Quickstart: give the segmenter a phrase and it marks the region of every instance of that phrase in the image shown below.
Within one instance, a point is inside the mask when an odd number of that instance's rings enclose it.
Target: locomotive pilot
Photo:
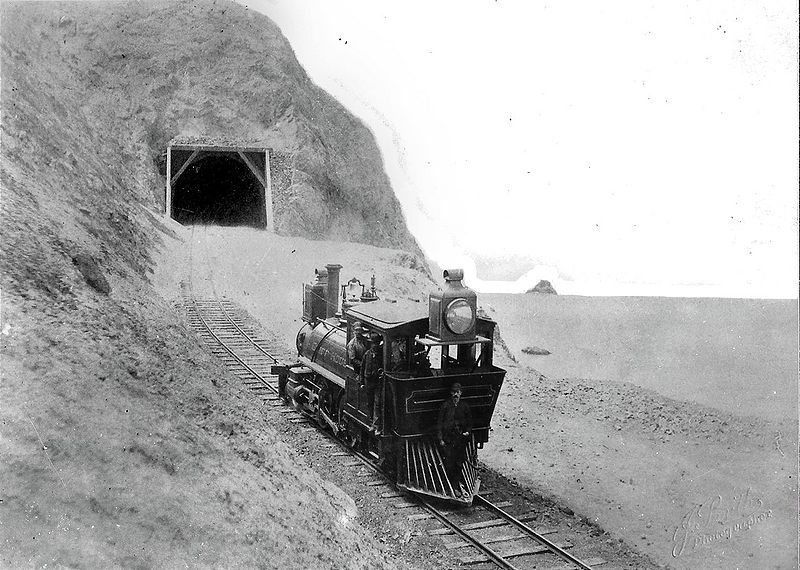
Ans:
[[[354,321],[352,328],[352,338],[347,344],[347,352],[348,358],[354,369],[358,377],[361,384],[363,384],[362,367],[362,360],[368,348],[363,337],[364,331],[362,324],[358,321]]]
[[[454,383],[450,390],[450,398],[444,402],[439,413],[437,429],[438,441],[443,450],[445,469],[457,496],[462,495],[463,483],[461,479],[461,468],[465,458],[465,446],[472,428],[472,420],[471,411],[468,404],[461,400],[462,390],[460,383]]]

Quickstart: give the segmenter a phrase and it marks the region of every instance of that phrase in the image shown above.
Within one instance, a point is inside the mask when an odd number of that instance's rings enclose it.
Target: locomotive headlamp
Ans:
[[[461,335],[467,332],[474,326],[475,316],[473,309],[464,297],[451,301],[447,306],[444,316],[445,323],[448,329],[455,334]]]
[[[344,286],[345,292],[344,298],[347,300],[358,300],[364,291],[364,287],[358,279],[354,277]]]
[[[445,286],[442,291],[431,293],[429,300],[429,330],[428,337],[439,342],[455,341],[466,342],[476,338],[477,308],[477,297],[474,291],[462,284],[463,271],[459,269],[444,270]]]

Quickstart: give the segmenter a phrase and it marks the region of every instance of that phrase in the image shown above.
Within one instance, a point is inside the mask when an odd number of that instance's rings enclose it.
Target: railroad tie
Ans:
[[[504,508],[512,506],[512,502],[510,501],[499,501],[501,502],[493,503],[495,507],[502,508]]]
[[[513,541],[522,538],[526,538],[530,535],[520,533],[510,534],[480,540],[484,543],[488,544]],[[455,540],[450,542],[445,543],[445,549],[454,549],[472,546],[472,544],[466,541],[459,540]],[[535,532],[541,535],[552,534],[557,531],[554,529],[540,529]]]
[[[604,565],[608,562],[602,558],[598,557],[593,557],[595,558],[583,559],[581,561],[588,566],[592,567]],[[566,562],[561,565],[557,566],[549,566],[541,570],[571,570],[576,567],[574,564],[570,564]]]
[[[454,507],[450,508],[443,508],[439,509],[443,514],[450,515],[457,514],[464,511],[462,507]],[[496,506],[500,508],[510,507],[513,504],[509,501],[502,501],[497,503],[492,503]]]
[[[403,497],[406,495],[404,493],[393,491],[389,492],[386,492],[381,494],[381,498],[385,499],[388,498],[398,498]]]
[[[522,546],[516,547],[504,552],[497,553],[504,558],[509,558],[526,555],[537,554],[552,552],[549,547],[538,545]],[[474,555],[461,557],[460,561],[465,564],[474,564],[489,561],[488,557],[482,554],[476,554]],[[564,543],[556,543],[556,546],[563,549],[571,548],[573,544],[566,542]]]
[[[498,518],[496,519],[467,524],[460,527],[464,530],[474,530],[499,526],[507,525],[511,524],[506,519]],[[519,516],[515,516],[516,519],[522,522],[533,520],[538,516],[536,512],[532,511]],[[454,533],[450,528],[442,528],[434,529],[429,532],[430,535],[444,535]]]
[[[396,503],[392,506],[396,509],[402,509],[416,507],[420,506],[416,503],[412,502],[403,502],[399,503]]]
[[[463,530],[475,530],[484,528],[488,528],[510,524],[508,520],[501,518],[498,518],[474,523],[470,523],[462,526]],[[519,516],[514,517],[518,520],[522,522],[533,520],[538,516],[538,513],[531,511]]]
[[[433,514],[427,513],[416,513],[418,514],[413,514],[408,516],[408,520],[410,521],[425,520],[434,518]]]

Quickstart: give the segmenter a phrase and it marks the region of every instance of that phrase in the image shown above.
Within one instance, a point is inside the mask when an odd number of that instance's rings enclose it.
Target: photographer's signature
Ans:
[[[738,494],[734,492],[732,499],[726,500],[721,496],[717,496],[694,506],[683,518],[673,534],[673,557],[678,557],[688,551],[693,551],[708,545],[730,540],[761,522],[773,516],[772,509],[766,509],[761,498],[754,496],[750,488]]]

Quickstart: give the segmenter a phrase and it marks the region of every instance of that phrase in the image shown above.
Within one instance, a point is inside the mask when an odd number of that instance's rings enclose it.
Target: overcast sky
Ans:
[[[362,119],[376,135],[390,178],[411,230],[428,256],[443,267],[466,266],[470,285],[481,291],[522,291],[545,277],[562,293],[593,295],[631,294],[679,296],[798,297],[797,5],[784,1],[650,2],[574,2],[310,0],[259,0],[241,3],[267,14],[280,26],[311,78]]]

